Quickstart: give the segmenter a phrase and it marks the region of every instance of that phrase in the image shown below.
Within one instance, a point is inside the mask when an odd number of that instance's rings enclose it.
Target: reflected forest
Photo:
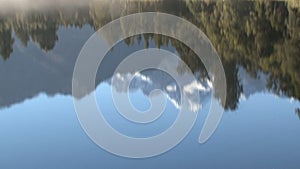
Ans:
[[[149,1],[137,2],[128,1],[96,2],[89,2],[89,5],[75,9],[67,9],[58,8],[47,11],[21,12],[7,13],[0,16],[0,54],[5,62],[9,60],[17,37],[25,47],[28,45],[29,41],[35,42],[40,48],[46,52],[51,51],[59,40],[57,32],[60,27],[76,27],[81,28],[86,25],[91,26],[95,31],[109,22],[122,16],[127,15],[132,13],[154,11],[167,12],[179,16],[188,20],[201,29],[209,38],[221,58],[227,78],[227,98],[226,109],[235,110],[238,106],[240,97],[243,92],[243,86],[240,81],[238,74],[241,67],[255,79],[262,74],[268,75],[267,89],[279,96],[295,98],[300,101],[300,59],[299,55],[300,51],[300,7],[291,1],[286,2],[256,1],[238,1],[234,0],[225,2],[221,1],[198,1],[190,0],[182,1],[166,0],[168,1],[147,2]],[[124,40],[129,47],[135,43],[139,43],[142,38],[145,40],[145,48],[149,47],[148,41],[152,40],[158,48],[170,45],[176,49],[180,56],[190,67],[193,72],[201,71],[203,66],[195,54],[181,42],[161,35],[145,34],[133,37]],[[300,111],[296,109],[296,113],[300,116]],[[198,59],[198,63],[194,61]]]

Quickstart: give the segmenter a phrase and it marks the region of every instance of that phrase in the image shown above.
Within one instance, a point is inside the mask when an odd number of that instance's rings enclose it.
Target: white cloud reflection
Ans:
[[[130,92],[135,91],[141,89],[145,95],[149,95],[154,89],[159,89],[164,92],[166,97],[177,109],[181,109],[180,100],[180,92],[177,85],[174,83],[169,81],[169,79],[165,78],[160,74],[146,75],[139,73],[132,74],[130,73],[125,74],[117,73],[113,76],[115,76],[115,86],[112,86],[119,92],[127,92],[129,84],[130,82]],[[212,84],[209,79],[205,79],[203,83],[198,81],[194,81],[186,84],[183,87],[183,94],[189,97],[188,106],[191,111],[196,112],[200,110],[202,106],[200,102],[195,102],[196,98],[192,98],[194,92],[204,93],[210,93],[212,90]],[[155,79],[151,77],[155,75]],[[155,80],[156,79],[159,79],[159,81]],[[158,77],[158,76],[162,76],[163,77]]]

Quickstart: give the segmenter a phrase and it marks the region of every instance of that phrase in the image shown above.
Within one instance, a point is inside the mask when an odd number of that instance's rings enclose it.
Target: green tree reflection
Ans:
[[[25,47],[31,41],[37,43],[42,50],[47,51],[52,50],[59,39],[57,32],[60,27],[68,27],[70,26],[81,27],[88,24],[96,30],[112,20],[131,13],[151,11],[158,11],[172,13],[188,20],[204,31],[216,49],[222,60],[225,70],[228,83],[228,96],[226,106],[227,109],[237,109],[239,98],[243,91],[243,87],[238,78],[238,66],[242,66],[255,78],[260,70],[269,76],[268,89],[278,94],[283,94],[287,96],[296,98],[300,101],[300,44],[300,5],[293,1],[280,2],[278,1],[241,1],[235,0],[223,2],[224,1],[197,1],[193,0],[179,1],[170,0],[154,2],[155,1],[118,1],[114,0],[110,2],[106,1],[92,1],[88,6],[73,10],[53,9],[52,11],[21,14],[17,12],[12,15],[0,17],[0,53],[3,59],[7,60],[13,51],[14,38],[18,38]],[[197,58],[193,52],[183,44],[173,39],[159,35],[145,34],[125,39],[126,45],[131,46],[135,43],[141,43],[143,38],[145,43],[145,48],[149,48],[149,41],[153,40],[157,48],[165,47],[170,44],[175,48],[184,61],[189,65],[193,72],[199,71],[205,75],[205,70],[202,63]]]
[[[10,27],[4,22],[0,19],[0,53],[3,59],[6,60],[7,60],[13,51],[13,47],[14,39],[12,37],[12,31]]]

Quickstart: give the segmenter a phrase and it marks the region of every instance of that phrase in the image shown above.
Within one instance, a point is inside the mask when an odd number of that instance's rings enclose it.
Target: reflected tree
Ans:
[[[0,54],[4,60],[7,60],[12,52],[13,52],[13,47],[14,39],[12,37],[12,31],[9,25],[2,20],[0,18]]]
[[[296,115],[297,113],[298,116],[300,120],[300,108],[297,108],[295,111]]]
[[[227,109],[235,109],[238,105],[238,101],[243,89],[238,78],[238,66],[242,66],[251,75],[255,78],[259,71],[269,75],[268,89],[278,94],[283,94],[300,100],[300,59],[299,55],[300,51],[300,8],[291,1],[283,2],[262,0],[264,1],[240,1],[236,0],[228,1],[197,1],[193,0],[179,1],[170,0],[162,1],[124,1],[114,0],[110,2],[106,1],[91,1],[89,5],[81,9],[69,10],[55,9],[50,12],[46,12],[23,14],[18,13],[8,17],[2,17],[0,20],[0,53],[5,61],[13,51],[14,36],[18,38],[25,47],[30,40],[36,43],[45,51],[53,50],[58,39],[57,32],[60,26],[66,27],[73,26],[82,28],[85,25],[89,25],[96,30],[111,21],[122,16],[138,12],[156,11],[167,12],[184,18],[190,21],[202,30],[208,37],[216,49],[223,62],[228,83],[228,96],[226,106]],[[159,35],[147,34],[126,38],[125,43],[129,46],[138,43],[144,42],[145,48],[150,48],[150,40],[159,48],[166,47],[170,45],[174,47],[182,58],[191,68],[193,72],[201,72],[202,75],[207,76],[203,64],[187,46],[173,39]],[[124,29],[122,33],[129,33]],[[109,36],[105,37],[109,42]],[[180,65],[177,70],[180,71]]]

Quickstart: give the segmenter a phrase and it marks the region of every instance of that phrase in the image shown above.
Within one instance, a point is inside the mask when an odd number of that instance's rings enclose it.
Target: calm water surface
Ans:
[[[203,2],[199,1],[166,1],[155,2],[103,1],[93,1],[78,5],[66,6],[52,6],[45,10],[31,9],[1,12],[0,18],[0,169],[24,169],[43,168],[47,169],[116,168],[229,168],[296,169],[300,168],[300,101],[300,8],[295,1],[284,2],[258,1]],[[81,128],[75,112],[71,93],[73,69],[80,50],[89,37],[97,30],[110,21],[129,14],[148,11],[158,11],[173,14],[189,20],[205,33],[216,49],[223,63],[227,80],[227,97],[223,118],[214,135],[204,144],[199,144],[197,140],[210,106],[211,91],[193,91],[200,93],[201,107],[197,121],[190,134],[175,148],[157,157],[136,160],[119,157],[104,151],[91,141]],[[188,65],[200,84],[207,88],[210,80],[202,63],[191,49],[182,43],[169,37],[155,34],[142,34],[121,41],[108,53],[98,71],[96,82],[96,98],[106,119],[116,130],[127,135],[137,137],[148,137],[162,132],[170,126],[176,118],[180,104],[180,94],[174,89],[176,82],[167,74],[157,70],[144,70],[130,83],[130,97],[134,106],[142,111],[150,107],[148,96],[153,89],[161,89],[167,98],[166,112],[155,123],[147,125],[140,125],[127,121],[118,114],[114,107],[111,92],[112,87],[123,93],[123,83],[111,87],[112,75],[117,65],[128,55],[141,49],[158,48],[167,50],[177,55]],[[179,73],[185,72],[181,65],[174,63]],[[102,35],[108,43],[112,35]],[[121,75],[125,80],[130,74],[125,72]]]

